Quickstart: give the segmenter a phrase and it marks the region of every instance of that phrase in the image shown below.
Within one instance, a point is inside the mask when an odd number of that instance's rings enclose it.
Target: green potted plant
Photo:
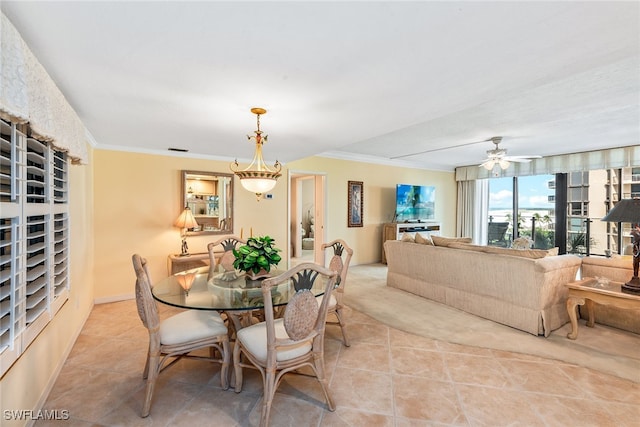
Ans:
[[[255,279],[267,276],[271,269],[271,265],[276,265],[280,262],[281,258],[279,254],[280,250],[274,246],[275,240],[269,236],[263,236],[259,237],[250,237],[247,241],[245,245],[233,250],[235,258],[233,265],[236,269],[246,272],[249,279]]]

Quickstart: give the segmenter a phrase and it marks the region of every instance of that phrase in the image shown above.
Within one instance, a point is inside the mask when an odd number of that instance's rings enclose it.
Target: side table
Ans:
[[[606,285],[599,285],[597,279],[588,277],[581,280],[567,284],[568,290],[567,309],[570,319],[572,327],[572,331],[566,335],[570,339],[576,339],[578,335],[578,325],[576,307],[578,305],[586,305],[588,317],[586,325],[589,327],[594,327],[595,319],[593,305],[595,303],[614,306],[623,309],[627,309],[640,310],[640,294],[635,294],[622,292],[621,283],[617,282],[610,282]]]

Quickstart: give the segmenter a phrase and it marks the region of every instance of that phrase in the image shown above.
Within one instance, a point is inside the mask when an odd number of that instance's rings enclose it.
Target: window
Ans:
[[[547,249],[554,246],[555,232],[555,181],[553,175],[536,175],[534,176],[496,178],[489,181],[489,229],[488,245],[503,246],[510,246],[513,239],[519,236],[525,236],[534,239],[534,248]],[[500,238],[492,234],[492,230],[498,229],[498,225],[508,223],[506,233]],[[513,200],[518,200],[515,207]],[[512,219],[516,218],[515,225]]]
[[[573,172],[569,174],[569,187],[579,186],[588,186],[589,184],[589,172]]]
[[[630,185],[630,198],[640,198],[640,168],[631,168],[631,177],[629,187]]]
[[[68,161],[65,153],[56,150],[45,142],[32,138],[27,125],[17,125],[0,119],[0,332],[0,375],[4,374],[49,322],[68,298],[69,286],[68,256],[69,252]]]
[[[498,178],[490,180],[489,224],[501,221],[508,222],[507,240],[513,240],[514,228],[519,236],[533,236],[535,248],[548,248],[556,245],[563,246],[563,237],[559,236],[560,243],[556,243],[556,228],[565,233],[561,226],[566,222],[566,252],[582,255],[601,255],[624,252],[630,244],[630,224],[624,222],[619,230],[617,223],[600,221],[619,199],[640,195],[640,183],[637,182],[640,175],[640,167],[584,171],[567,174],[567,184],[556,185],[556,177],[549,175]],[[555,212],[555,200],[564,200],[566,195],[566,212]],[[490,238],[487,244],[505,244]],[[513,206],[514,193],[517,206]],[[513,218],[517,218],[517,222],[513,224]]]
[[[588,216],[588,202],[579,201],[577,202],[570,202],[569,205],[569,216],[571,217],[573,216],[584,217]]]

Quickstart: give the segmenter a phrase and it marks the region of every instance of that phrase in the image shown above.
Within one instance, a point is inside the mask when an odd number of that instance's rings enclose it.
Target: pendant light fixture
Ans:
[[[260,115],[264,114],[268,111],[262,108],[252,108],[251,112],[257,115],[257,130],[254,131],[255,136],[247,135],[249,141],[254,141],[256,145],[254,157],[250,165],[245,169],[240,170],[237,160],[229,166],[231,170],[239,178],[242,186],[247,190],[256,194],[258,202],[263,194],[271,190],[275,187],[278,177],[280,177],[281,164],[277,160],[274,165],[274,169],[269,168],[264,162],[262,152],[263,143],[267,142],[268,136],[261,133],[260,126]]]

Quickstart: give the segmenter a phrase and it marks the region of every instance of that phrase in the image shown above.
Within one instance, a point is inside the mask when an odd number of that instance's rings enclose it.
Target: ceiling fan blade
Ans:
[[[532,159],[541,158],[541,156],[506,156],[504,159],[508,161],[522,163],[526,163],[531,162]]]
[[[542,158],[542,156],[536,155],[523,155],[521,156],[505,156],[505,158],[509,160],[518,161],[518,159],[530,159],[528,160]]]

